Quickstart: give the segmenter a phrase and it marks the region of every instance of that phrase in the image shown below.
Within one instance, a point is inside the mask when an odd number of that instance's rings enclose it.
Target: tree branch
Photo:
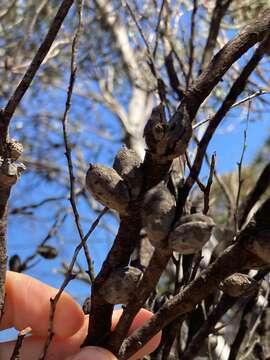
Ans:
[[[254,21],[249,25],[239,34],[225,45],[215,56],[199,77],[187,91],[184,101],[191,121],[193,120],[195,115],[203,101],[204,101],[213,89],[219,82],[230,67],[235,62],[255,44],[263,40],[270,27],[270,9],[265,11],[262,16]]]
[[[246,65],[243,69],[241,73],[232,86],[230,90],[222,104],[217,112],[211,120],[209,125],[204,134],[198,146],[196,156],[192,167],[189,175],[185,182],[184,186],[182,187],[181,192],[179,206],[181,208],[185,202],[190,190],[197,178],[199,174],[205,154],[208,145],[214,133],[224,117],[230,109],[238,97],[244,89],[248,78],[263,57],[265,53],[269,47],[269,29],[266,37],[255,51],[253,55]]]
[[[7,219],[7,212],[8,200],[10,193],[10,189],[2,188],[0,185],[0,323],[3,316],[4,309],[5,291],[5,281],[7,266],[7,247],[6,241]]]
[[[206,67],[210,61],[213,55],[216,45],[219,32],[222,20],[223,19],[226,12],[232,1],[233,0],[216,0],[214,9],[212,13],[207,41],[203,52],[200,72],[204,71]]]
[[[191,283],[184,288],[180,293],[169,300],[159,309],[157,313],[140,328],[137,330],[124,341],[120,349],[118,356],[119,360],[126,360],[151,339],[156,334],[171,322],[194,309],[196,305],[216,290],[217,286],[223,279],[232,274],[246,268],[249,261],[253,256],[245,247],[248,238],[253,236],[253,229],[256,233],[256,224],[255,228],[249,229],[240,233],[235,244],[227,249],[220,257],[205,270]],[[264,203],[257,213],[260,218],[267,217],[269,210],[269,201]],[[241,257],[238,256],[241,252]],[[258,220],[258,227],[260,225]]]
[[[111,318],[113,310],[113,306],[104,300],[99,293],[99,289],[110,274],[115,268],[122,267],[128,265],[131,254],[139,238],[139,234],[141,227],[141,221],[138,213],[130,213],[130,215],[121,219],[119,230],[112,247],[103,264],[102,267],[93,284],[91,298],[91,311],[89,321],[89,325],[88,334],[82,346],[97,345],[101,345],[103,344],[111,329]]]
[[[8,126],[11,119],[16,109],[25,93],[29,87],[40,66],[48,53],[69,10],[73,4],[74,0],[63,0],[63,1],[54,19],[44,40],[39,48],[27,70],[22,79],[9,100],[0,119],[0,128],[2,133],[3,138],[6,138]]]

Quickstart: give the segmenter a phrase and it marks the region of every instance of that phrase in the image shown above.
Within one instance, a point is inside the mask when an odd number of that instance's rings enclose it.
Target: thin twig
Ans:
[[[129,1],[125,1],[125,4],[131,17],[135,24],[145,45],[147,50],[148,55],[150,58],[151,62],[153,62],[152,53],[150,46],[147,40],[139,23],[137,20],[136,16],[133,11],[128,2]]]
[[[234,203],[234,200],[231,195],[228,189],[222,178],[220,177],[216,171],[216,169],[215,168],[213,174],[216,181],[223,193],[227,202],[228,215],[228,219],[231,219],[231,216]],[[211,162],[209,156],[207,152],[205,152],[205,160],[210,170],[211,166]],[[195,134],[193,134],[193,138],[197,145],[199,145],[199,140]]]
[[[166,0],[162,0],[162,1],[159,12],[158,17],[157,26],[156,24],[155,32],[156,36],[154,49],[153,52],[153,57],[155,58],[158,46],[159,34],[159,29],[162,17],[162,14],[165,3]]]
[[[26,335],[30,334],[32,330],[31,327],[27,327],[19,332],[15,345],[13,352],[11,356],[10,360],[20,360],[20,352],[24,338]]]
[[[183,98],[184,94],[184,92],[181,86],[176,70],[174,64],[173,56],[173,52],[171,50],[170,52],[165,58],[165,65],[171,87],[173,90],[177,95],[179,101]]]
[[[47,34],[44,40],[40,46],[31,63],[25,73],[22,79],[9,100],[4,110],[3,118],[5,123],[1,131],[3,131],[2,137],[5,138],[7,137],[7,130],[11,119],[22,98],[28,89],[39,68],[49,51],[55,39],[66,16],[74,1],[75,0],[63,0],[61,5],[54,19],[51,24]]]
[[[213,176],[215,171],[216,155],[216,153],[214,153],[211,158],[210,170],[208,179],[207,184],[205,187],[204,194],[204,206],[203,213],[206,215],[209,209],[209,204],[210,192],[213,180]]]
[[[65,275],[65,278],[58,292],[54,298],[50,300],[51,302],[51,308],[49,318],[49,322],[48,333],[47,338],[44,345],[41,356],[40,355],[39,360],[44,360],[46,356],[48,349],[54,335],[53,330],[53,324],[56,307],[58,301],[65,288],[72,279],[74,278],[73,273],[73,269],[77,259],[79,253],[90,236],[98,225],[100,220],[103,216],[108,210],[106,206],[92,224],[89,230],[80,243],[76,248],[73,254],[73,256]]]
[[[202,183],[198,177],[198,176],[194,179],[201,191],[204,193],[205,189],[205,185]],[[187,151],[185,154],[185,158],[188,169],[191,171],[192,167],[190,160],[188,156]]]
[[[136,16],[127,1],[126,0],[125,4],[137,28],[141,36],[146,47],[147,53],[149,60],[148,64],[152,74],[156,78],[157,82],[157,91],[161,102],[166,104],[167,109],[169,113],[171,113],[170,112],[166,99],[166,86],[164,82],[160,76],[159,75],[155,65],[154,57],[149,44],[138,21],[137,22]]]
[[[244,156],[246,150],[247,144],[247,135],[249,120],[251,102],[249,102],[246,123],[246,127],[244,131],[243,138],[244,136],[242,151],[241,155],[240,160],[237,164],[238,168],[238,185],[236,199],[234,217],[234,222],[235,234],[237,234],[238,230],[238,214],[239,206],[241,191],[243,183],[242,174],[242,168]]]
[[[8,201],[10,193],[10,188],[2,188],[0,185],[0,323],[1,323],[4,313],[5,291],[5,282],[7,266],[7,244],[6,240],[7,228],[7,211]]]
[[[38,202],[26,205],[20,207],[16,207],[12,209],[9,211],[9,215],[15,215],[23,213],[27,210],[31,209],[35,209],[44,205],[50,202],[58,201],[61,200],[68,199],[68,196],[56,196],[54,197],[49,197],[42,200]]]
[[[78,27],[73,40],[72,45],[69,86],[68,86],[66,103],[65,110],[62,121],[63,134],[65,149],[65,154],[67,159],[68,165],[69,176],[70,184],[70,201],[74,215],[76,226],[81,240],[85,237],[81,226],[79,213],[77,207],[76,202],[75,179],[73,168],[73,165],[71,153],[71,148],[69,144],[67,130],[68,114],[70,110],[71,106],[71,102],[74,85],[76,80],[77,68],[76,60],[79,42],[82,29],[82,22],[83,0],[78,2],[78,14],[79,16]],[[87,244],[83,245],[88,267],[88,274],[92,283],[94,279],[93,266]]]
[[[244,103],[253,99],[262,95],[269,94],[270,92],[270,91],[264,90],[258,90],[258,91],[252,94],[237,102],[232,105],[232,108],[236,107],[243,104]]]
[[[20,264],[19,265],[17,269],[10,269],[13,271],[22,272],[28,270],[34,266],[37,262],[33,263],[29,265],[30,262],[36,258],[39,254],[38,249],[46,244],[56,233],[62,225],[66,219],[67,215],[67,214],[62,215],[63,210],[61,208],[58,214],[56,214],[56,218],[53,224],[44,238],[39,244],[36,248],[36,250],[30,255]]]
[[[191,26],[189,42],[189,65],[187,77],[186,88],[187,89],[191,81],[192,77],[193,68],[194,58],[195,38],[195,21],[198,8],[198,2],[197,0],[193,0],[193,7],[191,19]]]
[[[269,94],[270,92],[270,91],[262,90],[260,90],[256,92],[247,97],[239,101],[234,103],[231,107],[231,109],[240,105],[241,105],[246,102],[252,100],[252,99],[262,95]],[[197,123],[192,126],[193,130],[194,130],[199,127],[206,123],[208,123],[212,118],[211,116]]]

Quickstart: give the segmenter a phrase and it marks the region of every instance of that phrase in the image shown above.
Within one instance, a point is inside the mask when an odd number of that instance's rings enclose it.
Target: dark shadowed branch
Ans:
[[[267,35],[264,40],[255,51],[251,58],[248,62],[243,69],[241,73],[232,86],[230,90],[222,104],[217,112],[210,121],[210,122],[198,146],[196,156],[189,175],[187,178],[183,187],[181,190],[180,203],[180,208],[184,204],[186,200],[190,190],[199,174],[203,161],[206,151],[208,145],[217,128],[240,94],[241,94],[245,87],[247,80],[256,67],[263,57],[268,50],[269,46],[269,29]]]
[[[200,72],[204,71],[206,67],[210,61],[213,55],[215,48],[217,44],[217,40],[222,20],[232,1],[233,0],[216,0],[215,5],[215,6],[211,15],[211,18],[209,30],[207,41],[203,52]]]

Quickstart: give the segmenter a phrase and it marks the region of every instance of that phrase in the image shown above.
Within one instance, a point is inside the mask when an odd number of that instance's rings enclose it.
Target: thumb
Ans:
[[[90,346],[92,347],[85,347],[78,353],[74,356],[67,359],[69,360],[117,360],[117,359],[112,353],[105,349],[98,347]]]

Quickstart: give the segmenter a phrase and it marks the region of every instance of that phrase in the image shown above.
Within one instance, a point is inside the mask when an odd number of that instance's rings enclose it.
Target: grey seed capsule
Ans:
[[[21,258],[16,254],[12,256],[11,257],[9,260],[9,269],[12,271],[17,272],[21,272],[22,265]]]
[[[142,171],[140,167],[142,162],[140,156],[133,149],[129,149],[124,145],[118,152],[113,163],[113,167],[117,172],[126,182],[130,190],[132,197],[135,198],[139,195],[143,181],[143,175]]]
[[[170,230],[172,223],[174,219],[175,213],[176,202],[174,197],[168,189],[164,181],[163,181],[147,192],[144,199],[142,213],[142,217],[145,229],[148,237],[151,243],[155,247],[162,247],[166,246],[166,238]]]
[[[88,297],[84,300],[84,302],[82,306],[82,307],[84,314],[90,314],[91,308],[91,299],[92,298]]]
[[[112,272],[99,290],[100,295],[110,304],[127,304],[133,297],[136,290],[137,285],[142,275],[142,271],[137,268],[130,266],[125,267],[116,269],[112,271]]]
[[[156,150],[157,145],[164,137],[166,133],[167,124],[164,118],[163,107],[164,106],[161,104],[153,108],[150,118],[149,118],[144,129],[144,133],[145,141],[149,150],[155,152]]]
[[[22,155],[23,151],[23,146],[21,143],[14,139],[10,139],[7,144],[9,153],[8,155],[11,159],[12,161],[16,161]]]
[[[127,187],[125,183],[118,173],[113,169],[99,164],[91,165],[86,175],[86,186],[93,196],[97,200],[104,205],[119,212],[121,214],[125,213],[130,199],[129,192]]]
[[[250,290],[255,289],[256,286],[258,286],[256,281],[250,277],[248,275],[239,273],[235,273],[228,277],[220,283],[218,287],[221,290],[228,295],[232,297],[239,297]]]
[[[2,187],[9,187],[15,184],[16,182],[19,178],[22,172],[26,169],[24,165],[22,163],[18,162],[14,162],[13,163],[11,159],[7,159],[3,160],[0,156],[0,183]]]
[[[58,251],[55,247],[48,245],[39,245],[37,249],[37,253],[41,256],[46,259],[55,259],[58,255]]]
[[[205,243],[210,239],[213,227],[215,226],[213,219],[205,215],[201,214],[190,214],[182,217],[176,225],[174,229],[170,234],[168,241],[168,245],[172,250],[180,253],[185,255],[192,254],[196,253],[201,250]]]

